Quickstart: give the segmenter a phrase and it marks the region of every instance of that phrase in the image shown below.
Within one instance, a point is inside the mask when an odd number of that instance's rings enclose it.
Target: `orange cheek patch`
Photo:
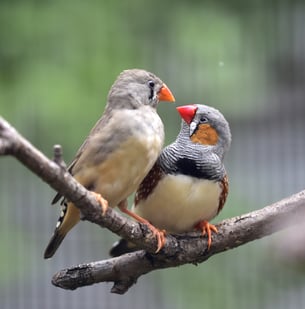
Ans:
[[[194,134],[191,136],[191,140],[192,142],[201,144],[206,145],[213,145],[217,144],[218,140],[218,135],[215,129],[208,124],[201,124]]]

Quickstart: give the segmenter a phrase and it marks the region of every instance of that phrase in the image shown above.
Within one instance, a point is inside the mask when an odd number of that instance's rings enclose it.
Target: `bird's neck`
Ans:
[[[136,109],[140,107],[141,105],[133,96],[124,94],[125,95],[119,93],[115,94],[112,94],[112,95],[108,97],[106,108],[107,111],[110,111],[114,109]]]
[[[197,150],[203,149],[201,151],[205,152],[209,151],[215,154],[223,161],[225,153],[226,153],[227,149],[226,145],[226,141],[220,136],[216,144],[215,145],[196,143],[192,142],[190,136],[190,129],[188,125],[184,122],[183,121],[181,129],[176,141],[184,147],[192,149],[192,145],[198,145],[199,147],[195,146]]]

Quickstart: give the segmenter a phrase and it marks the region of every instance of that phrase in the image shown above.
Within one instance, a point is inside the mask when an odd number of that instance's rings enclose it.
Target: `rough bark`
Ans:
[[[305,190],[280,201],[256,211],[223,221],[217,224],[218,234],[213,234],[212,247],[208,251],[206,238],[197,233],[190,233],[182,235],[167,235],[165,245],[159,254],[154,254],[157,244],[156,239],[145,225],[134,222],[124,217],[116,210],[110,209],[103,215],[99,204],[94,195],[81,186],[66,170],[61,157],[61,151],[57,145],[54,149],[54,161],[48,159],[17,132],[13,127],[0,117],[0,155],[12,155],[21,162],[49,185],[74,203],[81,211],[84,219],[92,222],[108,229],[120,236],[135,243],[139,247],[143,249],[120,257],[81,265],[60,271],[54,275],[52,283],[59,287],[72,290],[80,287],[102,282],[114,282],[112,293],[124,294],[137,280],[140,276],[152,271],[159,269],[179,266],[188,263],[198,264],[203,262],[215,254],[237,247],[246,243],[266,236],[294,225],[304,220],[305,208]]]

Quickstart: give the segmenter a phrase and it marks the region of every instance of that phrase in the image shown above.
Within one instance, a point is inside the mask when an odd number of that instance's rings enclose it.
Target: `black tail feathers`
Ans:
[[[120,239],[118,242],[114,243],[109,253],[112,257],[117,257],[126,253],[132,252],[140,249],[135,246],[134,244],[124,239]]]

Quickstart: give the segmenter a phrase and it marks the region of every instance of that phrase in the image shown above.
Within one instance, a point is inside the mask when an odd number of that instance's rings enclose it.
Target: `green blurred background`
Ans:
[[[178,104],[199,103],[212,105],[221,110],[230,122],[233,136],[232,148],[225,161],[230,177],[231,191],[225,208],[214,222],[259,208],[303,189],[305,182],[305,4],[303,0],[285,1],[236,0],[224,1],[173,1],[157,0],[148,2],[138,0],[120,1],[33,1],[0,1],[0,114],[13,124],[21,133],[48,156],[52,158],[52,146],[57,143],[63,145],[65,161],[69,162],[91,128],[102,113],[108,90],[116,77],[122,70],[135,67],[150,70],[162,78],[174,93]],[[304,245],[303,228],[294,233],[287,231],[214,257],[204,264],[159,271],[140,278],[137,284],[124,297],[110,294],[111,284],[101,284],[70,292],[51,286],[51,277],[59,269],[76,264],[107,258],[109,249],[117,237],[108,231],[86,222],[79,224],[66,239],[53,259],[44,261],[42,253],[53,231],[59,212],[58,208],[49,206],[55,192],[13,158],[0,158],[0,308],[147,308],[305,308]],[[174,139],[180,128],[180,120],[173,105],[160,103],[158,110],[166,126],[166,144]],[[296,233],[302,240],[293,238]]]

